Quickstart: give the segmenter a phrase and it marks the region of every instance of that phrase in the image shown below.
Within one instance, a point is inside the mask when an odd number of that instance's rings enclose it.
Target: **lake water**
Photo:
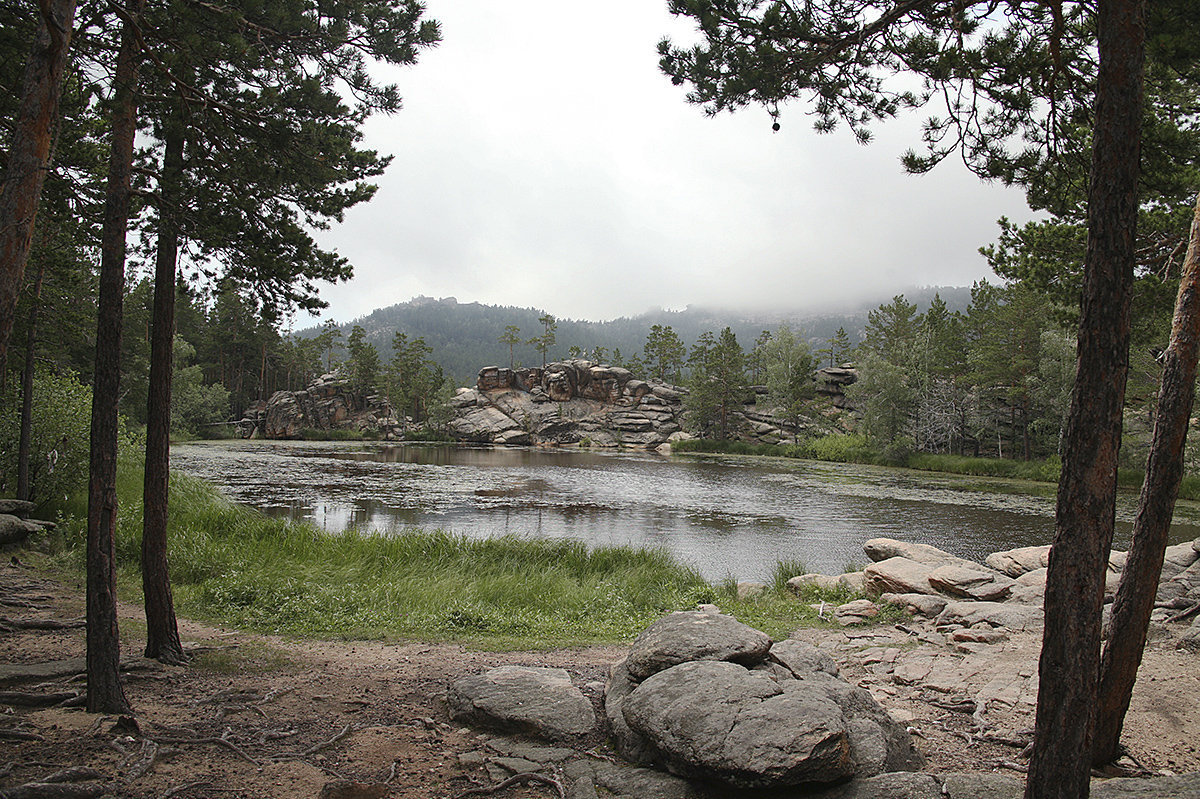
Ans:
[[[865,466],[759,458],[715,458],[654,453],[311,442],[239,441],[173,445],[172,466],[217,484],[229,497],[275,516],[306,520],[333,533],[352,525],[381,530],[412,527],[448,529],[474,538],[505,534],[529,537],[574,538],[596,545],[624,544],[662,547],[697,567],[709,580],[766,578],[778,560],[802,560],[812,572],[837,573],[866,561],[860,546],[868,539],[883,536],[930,544],[973,560],[1006,548],[1049,543],[1053,535],[1054,487]],[[1200,506],[1181,501],[1172,533],[1172,543],[1200,537]],[[1116,547],[1126,547],[1137,496],[1121,495]]]

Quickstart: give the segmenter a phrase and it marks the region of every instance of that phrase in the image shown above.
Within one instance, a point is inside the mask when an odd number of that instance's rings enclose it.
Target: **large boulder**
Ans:
[[[699,661],[680,664],[652,675],[639,685],[624,702],[623,713],[628,725],[643,736],[670,771],[685,777],[715,780],[742,788],[774,787],[813,782],[833,782],[855,774],[846,722],[837,704],[800,681],[791,681],[786,688],[766,673],[751,671],[737,664],[723,661]]]
[[[702,660],[729,661],[750,666],[764,661],[772,643],[769,636],[742,623],[727,615],[697,611],[684,611],[671,614],[656,621],[636,638],[627,657],[627,669],[633,679],[642,680],[659,671],[685,662]]]
[[[525,733],[556,742],[569,742],[586,735],[596,728],[597,720],[591,704],[581,691],[572,685],[569,674],[564,669],[528,667],[508,665],[492,669],[482,674],[460,678],[451,685],[447,698],[451,717],[462,722],[509,732]]]

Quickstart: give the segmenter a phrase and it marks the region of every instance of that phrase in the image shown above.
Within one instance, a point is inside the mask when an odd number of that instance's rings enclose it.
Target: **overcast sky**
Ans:
[[[1021,192],[982,183],[957,163],[944,163],[927,176],[904,175],[898,156],[919,141],[919,116],[876,127],[876,141],[861,147],[846,129],[818,136],[800,104],[786,109],[777,134],[761,107],[709,119],[657,70],[656,42],[665,35],[689,40],[693,27],[665,12],[666,0],[617,0],[587,4],[562,0],[428,0],[428,15],[442,23],[443,42],[412,67],[385,73],[400,86],[405,105],[398,114],[368,121],[366,145],[396,156],[372,202],[352,210],[344,223],[320,238],[352,261],[357,276],[351,282],[321,290],[330,307],[323,317],[343,322],[419,295],[540,308],[563,318],[600,320],[686,305],[806,308],[914,285],[965,285],[991,274],[977,249],[995,238],[998,217],[1028,218]]]

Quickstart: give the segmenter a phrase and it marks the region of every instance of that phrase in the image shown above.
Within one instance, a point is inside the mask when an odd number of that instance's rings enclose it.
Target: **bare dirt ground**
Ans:
[[[507,663],[562,667],[597,702],[609,666],[623,655],[622,647],[491,653],[445,644],[283,640],[181,620],[181,637],[200,654],[186,667],[164,666],[141,657],[144,629],[140,607],[120,606],[125,689],[136,715],[133,720],[88,714],[81,709],[0,704],[0,792],[74,766],[98,771],[109,797],[271,797],[275,799],[314,799],[330,781],[345,779],[368,785],[349,795],[327,789],[324,796],[453,798],[481,794],[477,789],[498,784],[504,773],[487,763],[490,734],[471,731],[449,720],[442,703],[447,684],[458,676]],[[844,677],[869,689],[894,716],[909,724],[931,771],[1001,771],[1015,775],[1024,763],[1019,753],[1033,723],[1038,635],[1025,633],[991,646],[946,644],[945,636],[914,624],[850,630],[810,629],[795,635],[828,648],[842,664]],[[57,583],[25,564],[0,564],[0,689],[6,703],[20,701],[23,694],[72,694],[83,691],[84,635],[78,621],[83,615],[82,585]],[[1177,773],[1200,770],[1200,663],[1197,655],[1175,650],[1173,633],[1160,630],[1148,649],[1124,737],[1136,768]],[[505,788],[492,794],[507,797],[558,797],[554,787],[532,782]],[[47,664],[41,677],[16,676],[34,664]],[[602,743],[594,756],[612,755]],[[66,629],[29,629],[65,623]]]

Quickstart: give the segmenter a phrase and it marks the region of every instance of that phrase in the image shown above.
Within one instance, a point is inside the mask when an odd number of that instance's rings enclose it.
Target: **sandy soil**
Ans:
[[[563,666],[595,701],[609,666],[624,654],[620,647],[506,653],[478,652],[447,644],[286,641],[181,620],[181,636],[202,655],[193,667],[164,666],[141,658],[143,624],[139,607],[121,605],[126,692],[135,710],[136,725],[77,709],[6,706],[0,729],[31,733],[35,740],[0,740],[0,788],[31,782],[65,767],[88,766],[103,774],[112,797],[261,797],[311,799],[336,778],[379,786],[357,795],[448,799],[496,782],[498,772],[480,763],[486,735],[450,722],[441,703],[447,686],[455,677],[504,663]],[[869,689],[894,715],[910,725],[931,771],[967,770],[1016,772],[1024,764],[1019,751],[1033,722],[1037,637],[1026,633],[978,655],[970,646],[956,652],[940,634],[913,625],[906,629],[802,630],[796,635],[828,648],[842,662],[844,677]],[[1147,771],[1200,771],[1200,665],[1195,654],[1175,650],[1173,633],[1160,631],[1147,652],[1124,738],[1134,760]],[[81,660],[60,664],[62,674],[18,681],[3,678],[15,666],[83,658],[83,629],[0,631],[0,690],[43,693],[82,691]],[[8,620],[78,620],[82,615],[82,586],[57,584],[27,565],[0,565],[0,613]],[[898,666],[931,657],[938,663],[957,665],[961,684],[940,684],[937,675],[912,683],[897,678]],[[556,797],[551,787],[534,784],[510,787],[493,795],[508,797]],[[995,679],[1000,672],[1018,675],[1014,682]],[[970,664],[984,662],[993,672]]]

